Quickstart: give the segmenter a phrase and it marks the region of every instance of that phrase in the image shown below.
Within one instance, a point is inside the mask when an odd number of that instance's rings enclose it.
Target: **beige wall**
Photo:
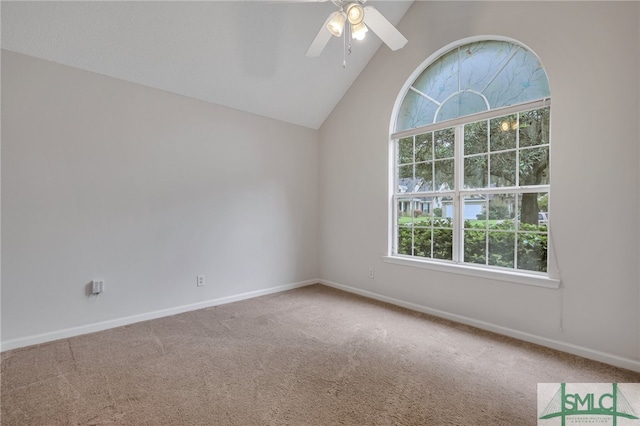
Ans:
[[[415,2],[398,27],[410,42],[396,53],[383,46],[321,128],[320,157],[320,275],[325,282],[416,305],[415,307],[515,336],[638,369],[640,365],[639,332],[639,206],[638,143],[640,23],[639,2]],[[552,232],[563,285],[559,290],[502,282],[384,263],[381,257],[387,253],[389,133],[393,105],[405,81],[424,60],[439,49],[460,39],[491,34],[514,39],[531,48],[541,59],[548,73],[552,94],[551,200]],[[375,268],[375,280],[367,277],[370,268]]]
[[[2,50],[2,331],[3,349],[115,325],[212,303],[221,299],[302,283],[317,278],[317,131],[279,122]],[[106,291],[94,300],[86,295],[86,285],[94,278],[105,279]],[[205,274],[206,286],[196,287],[197,274]]]

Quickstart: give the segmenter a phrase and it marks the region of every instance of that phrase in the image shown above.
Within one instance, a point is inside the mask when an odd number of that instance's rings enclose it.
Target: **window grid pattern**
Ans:
[[[395,133],[459,117],[472,115],[481,112],[528,102],[532,100],[550,97],[549,85],[544,69],[535,55],[526,48],[507,41],[485,40],[457,47],[445,53],[425,69],[408,89],[401,104],[395,127]]]
[[[548,163],[549,147],[549,122],[550,106],[401,138],[396,142],[397,164],[395,203],[394,254],[414,257],[544,273],[547,269],[548,213],[540,211],[540,204],[548,203],[549,185]]]
[[[545,71],[536,56],[525,47],[506,41],[486,40],[462,45],[446,52],[426,67],[409,87],[400,105],[395,121],[395,150],[392,255],[422,259],[547,274],[548,206],[550,188],[549,171],[549,139],[550,91]]]

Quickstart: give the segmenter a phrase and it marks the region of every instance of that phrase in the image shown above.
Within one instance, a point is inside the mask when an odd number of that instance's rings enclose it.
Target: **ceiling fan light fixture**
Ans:
[[[327,24],[327,28],[332,35],[338,37],[342,35],[344,28],[344,24],[347,17],[343,11],[337,11],[332,14]]]
[[[392,51],[400,49],[407,43],[407,39],[373,6],[362,6],[368,0],[330,0],[339,10],[330,14],[321,27],[315,38],[305,53],[307,57],[318,57],[332,37],[344,37],[344,54],[343,67],[346,66],[346,55],[351,53],[352,43],[347,39],[363,40],[369,29],[374,32]],[[309,0],[288,0],[292,1],[311,1]],[[312,0],[316,1],[329,1],[327,0]]]
[[[367,26],[362,22],[359,23],[351,26],[351,28],[352,38],[360,41],[364,39],[366,34],[368,30]]]
[[[346,6],[346,10],[347,18],[350,24],[355,25],[359,24],[363,21],[364,17],[364,10],[361,4],[356,3],[352,3]]]

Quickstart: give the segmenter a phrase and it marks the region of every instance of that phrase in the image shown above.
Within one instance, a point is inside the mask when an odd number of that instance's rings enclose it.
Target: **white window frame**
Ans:
[[[475,193],[490,192],[512,193],[535,192],[550,192],[550,185],[528,186],[524,188],[496,189],[462,189],[461,184],[464,167],[460,166],[464,158],[461,151],[463,144],[461,139],[462,129],[466,124],[540,108],[550,106],[550,99],[544,99],[492,110],[473,115],[440,122],[392,134],[390,138],[390,147],[389,156],[390,160],[389,237],[388,255],[383,257],[384,262],[488,279],[557,289],[560,285],[559,273],[556,265],[550,222],[547,227],[547,273],[515,269],[496,267],[462,262],[460,258],[463,248],[463,219],[459,207],[462,197]],[[454,161],[455,167],[455,190],[437,193],[442,196],[453,196],[455,213],[453,224],[453,260],[443,260],[398,254],[395,245],[398,241],[397,226],[398,221],[397,200],[404,197],[397,192],[398,161],[397,142],[403,138],[454,127],[459,128],[456,133]],[[410,193],[414,196],[432,196],[434,193]]]

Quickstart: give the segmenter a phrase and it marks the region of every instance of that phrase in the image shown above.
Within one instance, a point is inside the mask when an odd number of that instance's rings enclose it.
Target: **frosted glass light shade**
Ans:
[[[350,24],[354,25],[359,24],[363,21],[364,17],[364,9],[360,4],[356,3],[351,3],[346,7],[347,15]]]
[[[351,26],[352,36],[354,39],[359,40],[363,40],[365,37],[366,33],[368,30],[367,26],[363,23],[361,21],[361,23],[354,25]]]
[[[337,11],[332,14],[327,24],[327,28],[333,36],[339,37],[342,35],[346,18],[346,14],[341,11]]]

